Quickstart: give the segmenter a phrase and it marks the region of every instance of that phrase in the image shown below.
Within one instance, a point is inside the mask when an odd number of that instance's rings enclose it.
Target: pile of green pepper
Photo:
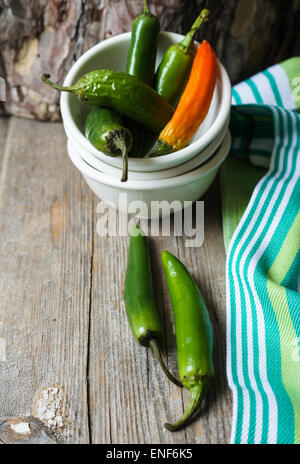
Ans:
[[[121,181],[125,182],[128,178],[128,156],[142,157],[146,155],[157,139],[158,135],[171,119],[174,113],[174,108],[184,88],[191,69],[195,53],[193,42],[195,33],[209,14],[208,10],[203,10],[184,39],[179,43],[170,47],[165,54],[155,74],[155,69],[157,50],[157,39],[160,29],[159,19],[150,12],[148,0],[144,0],[144,12],[133,21],[131,40],[127,60],[126,73],[107,70],[97,70],[81,77],[75,85],[67,87],[63,87],[50,81],[47,73],[42,76],[43,81],[58,90],[74,93],[80,100],[96,107],[87,117],[85,125],[85,135],[96,148],[111,156],[122,156],[123,162],[123,171]],[[155,156],[161,155],[161,150]]]

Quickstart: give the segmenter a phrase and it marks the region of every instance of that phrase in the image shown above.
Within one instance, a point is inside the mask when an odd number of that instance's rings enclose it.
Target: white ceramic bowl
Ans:
[[[219,167],[226,157],[229,151],[231,143],[231,139],[229,130],[224,140],[215,155],[206,163],[202,166],[190,172],[180,176],[166,179],[144,181],[130,180],[123,183],[116,177],[109,176],[98,171],[90,166],[75,152],[68,152],[73,163],[81,172],[89,186],[98,197],[109,205],[128,213],[134,213],[134,211],[127,210],[129,206],[134,209],[140,207],[140,201],[142,201],[147,211],[142,211],[138,216],[143,218],[150,216],[152,202],[160,202],[167,201],[171,203],[175,201],[175,210],[183,209],[185,201],[195,201],[203,195],[212,183],[218,171]],[[127,195],[126,202],[121,196],[122,193]]]
[[[217,150],[221,144],[228,130],[229,118],[224,127],[212,142],[202,151],[192,159],[172,168],[160,171],[149,171],[145,172],[129,171],[128,176],[128,180],[154,180],[163,179],[180,176],[203,165]],[[68,149],[69,153],[75,152],[78,155],[90,166],[103,173],[120,179],[122,176],[122,170],[105,163],[93,155],[87,152],[80,152],[77,144],[70,139],[68,139]]]
[[[207,116],[189,146],[175,153],[155,158],[129,158],[129,171],[158,171],[177,166],[195,157],[217,136],[224,126],[229,115],[231,102],[231,87],[227,72],[218,60],[218,70],[217,83],[212,102]],[[124,72],[126,64],[126,59],[130,41],[131,33],[126,33],[111,38],[100,43],[93,47],[81,56],[71,68],[64,81],[64,85],[72,85],[83,75],[93,70],[106,68]],[[68,137],[78,148],[79,152],[85,152],[93,155],[103,162],[117,168],[121,169],[122,161],[120,157],[111,157],[96,149],[85,137],[83,133],[84,123],[90,107],[82,103],[73,95],[62,91],[61,98],[61,110],[64,126]],[[171,45],[181,40],[183,36],[168,32],[160,32],[158,41],[157,66],[161,60],[166,49]]]

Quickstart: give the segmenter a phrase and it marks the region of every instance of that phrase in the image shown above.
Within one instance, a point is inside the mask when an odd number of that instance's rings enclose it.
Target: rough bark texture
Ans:
[[[37,118],[43,120],[59,120],[58,94],[41,83],[40,78],[43,71],[49,71],[53,79],[61,82],[75,59],[97,42],[110,36],[130,30],[133,18],[142,11],[143,0],[0,0],[0,75],[6,79],[6,102],[2,104],[2,112]],[[229,72],[233,83],[291,55],[299,53],[298,23],[300,18],[300,0],[269,0],[153,0],[151,4],[153,12],[159,16],[162,29],[185,33],[198,13],[203,7],[208,7],[212,13],[211,19],[203,31],[198,34],[198,40],[205,36],[212,44]]]

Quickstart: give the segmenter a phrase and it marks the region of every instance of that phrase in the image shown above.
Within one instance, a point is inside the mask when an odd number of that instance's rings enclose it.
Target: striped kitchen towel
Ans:
[[[233,138],[232,154],[223,167],[221,175],[222,189],[224,238],[227,249],[227,372],[229,384],[233,395],[233,420],[231,441],[235,443],[282,444],[300,443],[300,239],[300,117],[295,110],[300,107],[300,58],[294,58],[279,65],[274,66],[235,86],[233,90],[233,100],[231,130]]]

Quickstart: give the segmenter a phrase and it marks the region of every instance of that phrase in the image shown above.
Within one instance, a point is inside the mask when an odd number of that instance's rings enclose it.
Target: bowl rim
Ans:
[[[152,180],[161,180],[174,177],[178,177],[198,168],[199,167],[204,165],[218,150],[227,134],[229,123],[229,117],[224,126],[218,135],[199,153],[192,158],[179,165],[158,171],[144,171],[140,172],[136,171],[129,171],[129,177],[132,173],[135,177],[129,180],[147,181]],[[112,177],[121,177],[122,169],[108,164],[88,152],[79,152],[77,144],[76,146],[70,138],[68,140],[68,146],[70,150],[75,150],[82,160],[100,173],[108,175]]]
[[[129,159],[129,169],[134,171],[157,170],[157,166],[170,162],[170,167],[173,167],[172,162],[179,164],[181,159],[186,161],[185,157],[192,152],[196,154],[213,140],[213,139],[223,127],[230,111],[232,94],[230,81],[227,73],[221,62],[217,59],[219,79],[221,86],[221,100],[217,116],[212,124],[206,132],[197,140],[183,149],[173,153],[164,156],[162,161],[158,158],[135,158]],[[76,143],[80,145],[87,151],[89,151],[99,158],[99,154],[103,161],[111,165],[111,157],[98,150],[89,142],[74,121],[69,108],[69,103],[71,95],[66,92],[61,92],[60,103],[62,117],[64,125],[67,124]],[[99,43],[92,47],[81,56],[73,65],[70,69],[64,81],[65,86],[72,84],[75,76],[88,59],[96,53],[113,44],[122,41],[127,41],[131,35],[131,31],[114,36]],[[179,41],[184,37],[180,34],[165,31],[161,31],[159,36],[164,36]],[[133,169],[130,164],[135,164],[141,167],[137,169]]]
[[[135,180],[129,180],[126,182],[121,182],[119,178],[103,174],[93,168],[84,162],[78,154],[70,153],[69,148],[69,140],[68,143],[68,150],[69,156],[72,162],[82,174],[102,184],[122,190],[126,190],[149,191],[159,189],[161,190],[173,187],[178,187],[182,185],[192,183],[207,175],[219,167],[220,164],[224,161],[228,154],[231,146],[231,137],[229,129],[228,129],[224,139],[213,157],[208,162],[196,169],[182,175],[170,178],[155,180],[145,180],[141,181]]]

